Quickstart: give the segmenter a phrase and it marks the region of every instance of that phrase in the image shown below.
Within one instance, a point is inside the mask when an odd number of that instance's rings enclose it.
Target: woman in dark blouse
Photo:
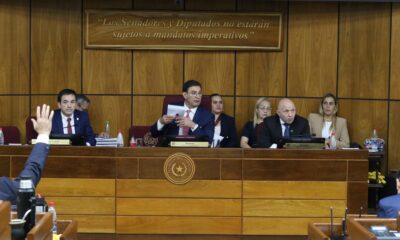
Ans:
[[[263,123],[264,118],[271,116],[271,110],[272,112],[271,104],[267,98],[266,97],[262,97],[257,100],[255,106],[253,120],[254,121],[248,121],[243,128],[240,143],[240,147],[243,148],[252,148],[257,142],[257,132],[259,132],[259,128],[263,126],[264,125],[259,123]]]
[[[215,118],[214,142],[213,147],[237,147],[238,144],[237,141],[235,122],[234,118],[223,113],[223,106],[224,106],[222,97],[218,94],[213,94],[210,96],[211,100],[211,105],[212,113],[214,114]]]

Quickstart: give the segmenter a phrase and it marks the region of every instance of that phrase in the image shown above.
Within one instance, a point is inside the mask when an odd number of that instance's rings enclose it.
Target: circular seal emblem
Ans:
[[[194,162],[190,156],[186,154],[182,153],[176,153],[171,155],[166,159],[166,160],[164,164],[164,172],[165,176],[171,183],[176,184],[185,184],[190,181],[193,177],[195,172],[195,166]]]

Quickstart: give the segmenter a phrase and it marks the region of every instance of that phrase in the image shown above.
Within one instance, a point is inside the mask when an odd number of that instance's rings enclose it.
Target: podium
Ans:
[[[342,225],[338,223],[334,223],[332,226],[332,231],[331,229],[331,224],[327,223],[309,223],[308,228],[308,240],[329,240],[332,233],[336,236],[338,236],[342,235]]]
[[[0,205],[0,239],[5,240],[11,240],[11,229],[9,224],[10,222],[10,208],[11,210],[10,203],[8,202],[2,202]]]
[[[46,213],[40,217],[40,220],[38,220],[34,228],[33,227],[27,236],[27,240],[52,240],[52,236],[53,234],[51,230],[53,225],[52,220],[52,213]],[[61,234],[60,240],[78,240],[77,233],[77,222],[73,220],[58,220],[57,222],[58,230],[58,234]]]
[[[36,223],[35,225],[27,235],[27,240],[52,240],[52,231],[51,231],[53,223],[52,222],[52,214],[50,213],[45,213]]]
[[[392,218],[355,218],[353,219],[349,219],[347,223],[348,233],[349,237],[353,240],[372,240],[377,239],[375,235],[371,232],[370,233],[369,229],[371,226],[377,225],[381,226],[382,225],[387,226],[389,230],[399,231],[398,230],[398,219]]]
[[[27,235],[26,240],[52,240],[52,217],[51,213],[40,213],[36,215],[36,224]],[[77,225],[78,227],[77,221],[73,220],[57,220],[58,234],[61,234],[60,240],[78,240],[77,231]],[[9,214],[3,214],[3,207],[1,203],[0,210],[0,239],[11,240],[11,229],[3,234],[3,217],[9,216],[7,217],[9,218],[6,222],[8,227],[10,220],[10,207],[8,207],[8,210],[4,210],[4,212]],[[14,212],[11,214],[14,219],[16,217],[16,213]],[[5,237],[8,236],[9,238]]]
[[[333,224],[332,228],[330,223],[309,223],[308,228],[308,240],[328,240],[332,234],[332,232],[334,236],[342,236],[343,232],[342,224],[340,223],[333,223]],[[348,223],[350,220],[355,218],[360,219],[368,219],[372,221],[377,219],[376,215],[366,214],[361,215],[357,214],[348,214],[347,217],[347,226],[346,226],[348,229]],[[359,218],[360,216],[365,218]],[[348,234],[348,230],[347,228],[347,232]]]

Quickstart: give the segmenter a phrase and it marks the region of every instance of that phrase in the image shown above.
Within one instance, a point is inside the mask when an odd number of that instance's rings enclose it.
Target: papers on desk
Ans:
[[[96,142],[96,146],[99,147],[116,147],[118,146],[117,139],[118,138],[95,138]]]
[[[170,116],[179,116],[183,117],[185,112],[185,110],[184,106],[172,105],[168,105],[167,108],[167,115]]]

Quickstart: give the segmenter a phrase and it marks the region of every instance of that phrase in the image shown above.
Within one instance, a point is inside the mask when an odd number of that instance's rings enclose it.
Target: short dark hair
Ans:
[[[58,102],[62,102],[61,101],[62,96],[67,95],[74,95],[76,99],[76,95],[77,95],[75,91],[71,89],[65,89],[61,90],[58,94],[57,99]]]
[[[186,81],[183,85],[182,90],[183,92],[187,92],[189,88],[195,86],[199,86],[201,89],[201,85],[200,82],[199,82],[195,80],[190,80]]]
[[[77,104],[78,103],[82,102],[86,102],[90,103],[90,100],[86,95],[82,94],[78,94],[76,97]]]

